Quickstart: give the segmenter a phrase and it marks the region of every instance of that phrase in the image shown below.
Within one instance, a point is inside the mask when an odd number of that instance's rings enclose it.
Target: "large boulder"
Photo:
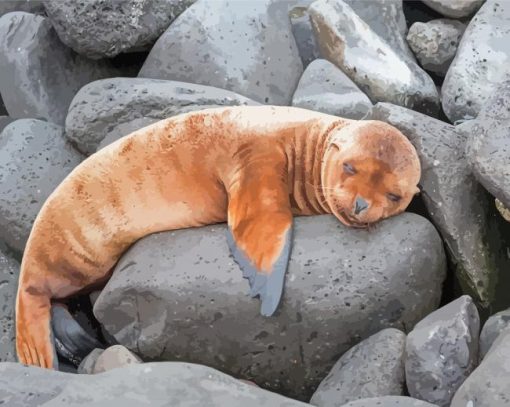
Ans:
[[[258,407],[262,406],[281,407],[304,407],[309,405],[272,393],[242,382],[211,368],[187,363],[168,362],[164,363],[135,364],[94,375],[79,375],[59,372],[12,363],[0,363],[0,401],[7,401],[6,406],[38,407],[43,405],[47,407],[67,406],[71,407],[96,406],[130,406],[149,405],[155,407],[177,406],[196,407]]]
[[[370,98],[374,102],[384,101],[404,106],[430,114],[436,114],[439,107],[439,98],[436,87],[428,74],[409,58],[404,58],[394,51],[389,44],[374,31],[347,4],[340,0],[318,0],[310,6],[309,10],[316,38],[320,48],[322,56],[342,69]]]
[[[0,20],[0,91],[9,115],[16,118],[43,118],[57,124],[63,124],[71,100],[82,86],[94,80],[116,75],[120,72],[105,61],[93,62],[76,54],[61,43],[48,19],[43,17],[23,12],[7,13]]]
[[[47,14],[62,42],[80,54],[93,59],[112,57],[124,52],[138,51],[149,49],[161,34],[167,29],[171,22],[196,0],[153,0],[149,1],[129,0],[89,0],[85,1],[73,0],[46,0],[44,3]]]
[[[145,360],[183,360],[207,365],[241,378],[253,381],[262,387],[308,401],[313,391],[342,354],[358,342],[387,327],[409,329],[420,319],[437,307],[445,274],[445,260],[441,241],[433,226],[424,218],[407,213],[385,221],[372,231],[349,229],[331,215],[296,218],[294,240],[283,297],[275,317],[261,317],[259,300],[248,296],[248,284],[227,248],[225,224],[154,234],[139,241],[119,260],[111,278],[94,305],[94,314],[104,327],[121,344],[132,350]]]
[[[423,200],[430,216],[443,238],[457,279],[463,291],[473,296],[477,303],[486,310],[506,308],[510,305],[505,282],[509,282],[510,277],[506,271],[510,268],[510,260],[507,255],[508,240],[503,229],[506,225],[501,224],[501,220],[494,207],[494,201],[472,174],[464,152],[467,137],[454,126],[402,107],[384,103],[378,103],[366,118],[382,120],[395,126],[407,136],[418,152],[422,168],[422,176],[420,182]]]
[[[206,86],[187,83],[139,78],[112,78],[91,83],[81,89],[72,102],[66,121],[66,135],[84,154],[91,154],[95,152],[99,145],[104,146],[129,133],[159,120],[190,111],[222,106],[245,105],[253,105],[258,104],[247,98],[225,90]]]
[[[452,122],[459,120],[471,119],[476,117],[485,101],[492,95],[498,92],[502,81],[510,78],[508,67],[510,63],[510,2],[495,0],[487,0],[469,24],[460,42],[457,53],[449,69],[442,87],[442,105],[445,113]]]
[[[20,266],[17,261],[0,251],[0,362],[16,362],[15,333],[15,304]]]
[[[75,150],[64,136],[63,128],[54,124],[32,119],[20,119],[8,125],[0,135],[0,239],[5,241],[9,247],[22,254],[34,221],[41,207],[48,197],[73,168],[85,158]]]
[[[474,12],[482,5],[485,0],[421,0],[429,7],[445,16],[455,18],[468,17]]]
[[[487,353],[488,353],[494,342],[502,332],[508,330],[510,327],[510,309],[507,309],[493,315],[486,321],[481,331],[480,336],[480,359],[483,359]]]
[[[415,399],[410,397],[398,396],[384,396],[382,397],[377,397],[358,400],[345,404],[340,407],[437,407],[437,406],[424,401]]]
[[[210,2],[199,0],[178,17],[175,21],[159,39],[153,47],[138,76],[148,78],[173,80],[213,86],[233,91],[263,103],[277,105],[288,105],[303,69],[301,60],[291,28],[288,2],[277,0],[259,0],[248,3],[240,1],[224,0],[216,0],[212,9]]]

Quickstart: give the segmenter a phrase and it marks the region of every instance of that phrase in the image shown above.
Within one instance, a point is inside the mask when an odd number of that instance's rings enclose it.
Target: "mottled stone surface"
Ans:
[[[501,83],[506,79],[510,79],[510,74],[507,67],[510,63],[510,2],[495,0],[487,0],[469,24],[460,42],[457,53],[449,69],[442,87],[442,104],[444,112],[452,122],[462,119],[470,119],[476,117],[482,106],[489,97],[499,91]]]
[[[181,82],[167,81],[139,78],[112,78],[91,83],[81,89],[72,102],[66,122],[66,136],[75,143],[80,150],[86,154],[93,154],[104,139],[103,146],[119,138],[154,122],[182,113],[214,107],[240,105],[254,105],[259,104],[249,99],[229,91],[211,87]]]
[[[54,124],[32,119],[20,119],[7,126],[0,135],[0,239],[4,240],[10,247],[19,253],[23,251],[35,218],[46,199],[73,168],[83,160],[83,156],[72,147],[64,136],[63,128]]]
[[[0,403],[9,406],[38,407],[43,405],[47,407],[68,406],[72,407],[85,406],[132,406],[149,405],[153,407],[181,406],[192,407],[258,407],[262,406],[287,407],[309,406],[308,405],[244,383],[209,367],[186,363],[167,362],[163,363],[137,364],[94,375],[79,375],[59,372],[11,363],[0,363]]]
[[[418,321],[437,307],[445,274],[445,262],[442,244],[433,226],[425,219],[413,214],[403,214],[383,222],[372,231],[349,229],[331,216],[297,217],[294,221],[295,229],[293,246],[282,301],[275,315],[270,318],[260,316],[260,301],[247,295],[250,287],[228,251],[224,224],[155,234],[138,241],[120,260],[111,278],[93,307],[95,316],[120,343],[146,360],[182,360],[206,364],[243,379],[251,380],[263,387],[306,401],[342,354],[363,339],[387,327],[409,329]]]
[[[0,362],[13,362],[17,361],[16,357],[15,338],[15,304],[19,272],[20,267],[17,261],[0,251]]]
[[[445,16],[455,18],[465,17],[469,16],[479,8],[483,4],[485,0],[422,0],[425,4],[434,10],[439,12]]]
[[[302,63],[292,31],[289,16],[289,2],[274,0],[261,0],[249,2],[230,0],[215,0],[212,4],[206,1],[198,1],[181,14],[158,40],[152,49],[140,72],[139,77],[174,80],[212,86],[233,91],[262,103],[278,105],[288,105],[303,69]]]
[[[115,56],[123,52],[138,51],[149,49],[156,40],[168,27],[174,19],[196,0],[153,0],[149,1],[139,0],[89,0],[85,1],[75,0],[46,0],[44,3],[47,14],[62,42],[78,53],[92,59],[96,59]]]
[[[448,407],[456,391],[478,364],[478,344],[480,324],[478,312],[470,296],[463,296],[437,310],[418,323],[407,337],[405,367],[407,387],[410,395],[416,398],[434,403],[441,407]]]
[[[403,395],[405,382],[404,371],[404,357],[406,334],[396,329],[390,328],[381,331],[358,344],[343,355],[335,365],[327,377],[323,380],[310,400],[310,404],[321,407],[339,407],[353,400],[390,395]]]
[[[481,331],[480,336],[480,359],[483,359],[490,349],[494,342],[501,333],[509,328],[510,328],[510,309],[508,309],[497,313],[491,316],[485,323]]]
[[[351,81],[349,77],[333,64],[326,60],[322,59],[317,59],[310,64],[306,69],[301,78],[292,100],[292,106],[300,107],[312,110],[347,118],[360,119],[369,111],[372,106],[369,98]]]
[[[398,396],[386,396],[382,397],[378,397],[359,400],[355,401],[345,404],[340,407],[437,407],[437,406],[424,401],[418,400],[410,397]]]
[[[104,350],[97,358],[94,364],[93,373],[95,374],[100,373],[117,368],[132,364],[139,364],[143,361],[136,355],[123,346],[121,345],[114,345]]]

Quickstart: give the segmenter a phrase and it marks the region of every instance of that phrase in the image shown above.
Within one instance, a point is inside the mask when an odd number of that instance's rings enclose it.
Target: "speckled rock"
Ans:
[[[346,4],[339,0],[318,0],[310,6],[309,10],[316,38],[321,51],[321,55],[342,69],[360,88],[373,102],[384,101],[404,106],[433,115],[437,113],[439,104],[439,97],[435,86],[431,78],[415,63],[399,56],[384,39],[379,36]]]
[[[409,397],[399,396],[385,396],[383,397],[378,397],[359,400],[355,401],[345,404],[340,407],[436,407],[438,406],[426,402]]]
[[[479,8],[483,4],[485,0],[422,0],[425,4],[434,10],[448,17],[457,18],[465,17],[469,16]]]
[[[100,373],[117,368],[127,365],[132,364],[139,364],[143,361],[136,355],[123,346],[121,345],[115,345],[108,348],[98,356],[94,365],[92,372],[95,374]]]
[[[333,64],[326,60],[322,59],[317,59],[307,67],[300,80],[293,97],[292,106],[300,107],[329,114],[355,119],[360,119],[369,111],[372,106],[369,98],[351,81],[349,77]]]
[[[258,103],[235,93],[216,88],[188,83],[138,78],[112,78],[91,83],[81,89],[72,102],[66,121],[66,136],[75,143],[80,150],[86,154],[90,154],[96,151],[101,142],[106,139],[101,147],[121,137],[161,119],[167,118],[181,113],[213,107],[240,105],[254,105]]]
[[[510,327],[510,308],[493,315],[488,319],[484,325],[480,334],[480,359],[483,359],[490,349],[497,337],[505,330]]]
[[[36,14],[40,14],[44,12],[43,2],[38,0],[0,0],[0,16],[10,12],[18,11],[22,11]]]
[[[446,19],[437,19],[426,23],[416,22],[410,28],[407,36],[407,40],[410,46],[423,68],[433,72],[441,76],[445,76],[450,65],[457,51],[458,45],[466,26],[459,21]]]
[[[361,340],[387,327],[408,328],[437,307],[445,274],[445,260],[441,242],[435,230],[428,221],[414,214],[403,214],[382,223],[373,231],[349,229],[331,216],[297,217],[294,222],[295,234],[283,298],[276,314],[270,318],[260,316],[260,301],[247,295],[249,286],[227,248],[224,224],[150,235],[139,241],[120,259],[110,280],[94,305],[94,315],[118,342],[139,355],[144,360],[183,360],[215,367],[240,379],[252,380],[260,386],[303,400],[309,400],[313,391],[342,354]]]
[[[442,103],[444,112],[452,122],[462,119],[470,119],[476,117],[482,106],[489,97],[499,91],[500,85],[505,79],[510,79],[510,74],[507,67],[510,63],[510,2],[495,0],[487,0],[469,24],[460,42],[457,53],[449,69],[442,87]]]
[[[46,0],[44,3],[47,14],[62,42],[80,54],[93,59],[112,57],[124,52],[137,51],[149,49],[157,39],[168,27],[174,19],[196,0],[153,0],[149,1],[131,0],[89,0],[85,1],[73,0]]]
[[[19,253],[23,251],[35,218],[46,199],[71,170],[84,159],[69,143],[64,136],[62,128],[54,124],[32,119],[20,119],[7,126],[0,135],[0,239],[4,240],[10,247]]]
[[[16,363],[0,363],[0,403],[9,406],[38,407],[43,405],[47,407],[67,406],[71,407],[96,406],[132,406],[149,405],[153,407],[181,406],[192,407],[258,407],[262,406],[281,407],[304,407],[309,405],[263,390],[255,386],[242,383],[234,378],[209,367],[185,363],[167,362],[163,363],[137,364],[94,375],[78,375],[25,366]],[[27,383],[31,384],[27,390]]]
[[[17,361],[16,357],[15,340],[15,325],[14,325],[16,293],[20,267],[17,261],[0,251],[0,362],[13,362]]]
[[[437,310],[418,323],[407,337],[405,367],[407,387],[410,395],[416,398],[434,403],[441,407],[448,407],[456,391],[477,365],[479,344],[478,344],[480,324],[478,312],[470,296],[463,296]]]
[[[495,341],[478,368],[470,375],[456,393],[452,401],[451,407],[506,407],[510,406],[510,387],[509,383],[510,371],[510,330],[506,330]]]
[[[292,32],[294,36],[296,43],[304,68],[305,68],[314,60],[320,57],[320,52],[314,37],[312,27],[309,16],[308,9],[309,5],[316,0],[296,0],[290,9],[289,14],[291,22]]]
[[[104,61],[91,61],[77,55],[60,42],[49,20],[44,17],[22,12],[8,13],[0,18],[0,91],[9,115],[16,118],[43,118],[57,124],[63,124],[72,98],[83,85],[95,80],[111,76],[118,76],[120,71]]]
[[[381,331],[358,344],[343,355],[335,365],[327,377],[323,380],[310,400],[311,404],[320,407],[339,407],[350,401],[359,399],[392,395],[403,395],[405,382],[404,371],[404,355],[406,335],[397,329],[390,328]]]
[[[303,69],[301,60],[291,28],[288,2],[277,0],[260,0],[247,3],[242,1],[216,0],[213,8],[208,1],[198,1],[180,15],[155,44],[140,71],[139,77],[174,80],[212,86],[233,91],[263,103],[277,105],[288,105]]]
[[[510,284],[510,275],[504,271],[510,269],[510,260],[506,254],[506,248],[509,244],[503,224],[494,207],[494,201],[472,174],[464,152],[467,136],[456,127],[405,108],[389,104],[378,103],[366,118],[383,120],[397,127],[406,135],[417,150],[421,161],[422,173],[420,184],[423,200],[431,218],[443,237],[457,279],[464,293],[469,293],[477,301],[478,305],[486,309],[501,309],[510,306],[510,299],[505,284]]]

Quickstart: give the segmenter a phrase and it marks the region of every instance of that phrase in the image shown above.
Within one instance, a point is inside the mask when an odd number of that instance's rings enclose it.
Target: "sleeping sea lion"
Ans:
[[[385,122],[351,120],[298,108],[265,106],[244,106],[211,109],[188,113],[160,121],[124,137],[87,158],[70,173],[46,200],[35,221],[23,255],[16,307],[16,340],[18,359],[24,363],[49,368],[57,366],[53,335],[73,331],[73,321],[62,319],[51,325],[51,303],[105,284],[123,252],[138,239],[155,232],[228,222],[228,244],[250,285],[251,295],[260,297],[262,315],[271,316],[277,308],[282,294],[285,273],[291,248],[293,215],[333,214],[346,226],[363,227],[404,211],[415,194],[420,177],[420,163],[415,149],[401,132]]]

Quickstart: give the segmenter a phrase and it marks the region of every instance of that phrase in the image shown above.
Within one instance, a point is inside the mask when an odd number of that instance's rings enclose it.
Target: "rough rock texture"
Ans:
[[[213,107],[239,105],[253,105],[258,104],[249,99],[231,92],[216,88],[180,82],[156,80],[139,78],[112,78],[91,83],[81,89],[72,102],[66,121],[66,136],[75,142],[78,148],[84,153],[89,154],[94,153],[102,140],[108,137],[108,142],[113,142],[118,138],[158,120],[170,117],[181,113]]]
[[[442,244],[433,226],[424,218],[407,213],[385,221],[372,231],[348,229],[331,216],[297,217],[294,222],[295,234],[283,298],[275,316],[268,318],[261,316],[259,299],[248,297],[248,284],[228,251],[224,224],[156,234],[138,241],[120,260],[112,277],[93,307],[95,316],[118,341],[146,360],[184,360],[212,366],[241,379],[251,380],[263,387],[306,400],[342,354],[360,341],[386,327],[410,329],[414,323],[437,307],[445,271],[445,262]]]
[[[149,1],[131,0],[89,0],[85,1],[73,0],[46,0],[44,3],[47,14],[62,42],[80,54],[90,58],[96,59],[115,56],[121,53],[149,49],[161,34],[167,29],[171,22],[196,0],[153,0]]]
[[[132,364],[139,364],[143,361],[136,355],[121,345],[115,345],[108,348],[101,353],[97,358],[92,371],[94,374],[103,372],[127,365]]]
[[[350,401],[366,398],[390,395],[403,395],[405,379],[404,374],[404,356],[406,335],[397,329],[390,328],[381,331],[358,344],[343,355],[335,365],[327,377],[323,380],[310,400],[310,404],[321,407],[339,407]]]
[[[483,359],[488,352],[491,347],[498,336],[505,330],[510,327],[510,308],[493,315],[488,319],[484,325],[480,334],[480,359]]]
[[[506,254],[508,243],[505,239],[505,227],[495,209],[493,200],[471,173],[464,151],[467,136],[455,127],[416,112],[392,104],[378,103],[366,118],[382,120],[396,126],[406,135],[417,150],[421,161],[422,173],[420,184],[423,200],[432,220],[442,235],[458,280],[464,292],[473,296],[480,306],[485,308],[500,309],[510,306],[508,294],[504,287],[509,281],[509,275],[504,271],[510,269],[510,261]]]
[[[43,1],[32,0],[0,0],[0,16],[10,12],[21,11],[38,14],[45,12],[44,11]]]
[[[19,273],[19,263],[0,251],[0,362],[16,362],[15,341],[15,327],[14,323],[15,311],[15,303]]]
[[[410,395],[416,398],[434,403],[441,407],[448,407],[456,391],[478,364],[478,344],[480,324],[478,312],[470,296],[463,296],[437,310],[418,323],[407,337],[405,367],[407,387]]]
[[[385,396],[383,397],[378,397],[359,400],[348,403],[340,407],[436,407],[438,406],[423,401],[408,397],[398,396]]]
[[[435,86],[431,78],[415,63],[399,56],[384,39],[379,36],[346,4],[339,0],[318,0],[311,5],[309,9],[316,38],[321,51],[321,55],[342,69],[370,98],[373,102],[384,101],[408,107],[431,114],[437,113],[439,104],[439,97]]]
[[[320,57],[320,52],[315,39],[307,8],[314,0],[296,0],[294,5],[290,9],[289,14],[291,21],[292,30],[296,43],[304,68],[305,68],[314,60]]]
[[[36,407],[79,406],[132,406],[149,405],[153,407],[181,406],[192,407],[258,407],[262,406],[281,407],[296,407],[309,405],[266,391],[254,386],[242,383],[234,378],[208,367],[186,363],[167,362],[133,365],[95,375],[81,375],[69,374],[11,363],[0,363],[0,404],[4,403],[8,406]]]
[[[451,407],[506,407],[510,406],[510,387],[509,383],[510,371],[510,331],[507,330],[498,337],[483,360],[480,365],[466,380],[455,395],[452,401]]]
[[[333,64],[326,60],[322,59],[317,59],[310,64],[306,69],[301,78],[292,100],[292,106],[296,106],[329,114],[355,119],[360,119],[369,111],[372,106],[369,98],[351,81],[349,77]]]
[[[242,1],[224,0],[214,0],[214,8],[208,1],[199,1],[182,13],[160,38],[152,49],[140,72],[139,77],[174,80],[213,86],[233,91],[263,103],[278,105],[288,105],[303,69],[301,60],[291,28],[288,3],[277,0],[260,0],[247,3]]]
[[[485,0],[422,0],[425,4],[434,10],[448,17],[457,18],[470,16],[474,12],[482,5]]]
[[[54,124],[32,119],[20,119],[7,126],[0,135],[0,239],[4,240],[10,247],[22,254],[34,220],[42,205],[50,194],[73,168],[81,162],[83,158],[69,143],[64,136],[62,128]]]
[[[487,0],[468,26],[462,38],[456,55],[445,78],[442,88],[442,103],[444,112],[452,122],[462,119],[468,119],[476,117],[485,101],[492,95],[498,92],[502,81],[510,78],[508,67],[510,63],[510,2],[495,0]]]
[[[466,27],[465,24],[458,21],[446,19],[437,19],[426,23],[416,22],[410,28],[407,36],[407,40],[411,48],[415,54],[422,67],[441,76],[445,76],[452,61],[456,54],[459,42]]]

